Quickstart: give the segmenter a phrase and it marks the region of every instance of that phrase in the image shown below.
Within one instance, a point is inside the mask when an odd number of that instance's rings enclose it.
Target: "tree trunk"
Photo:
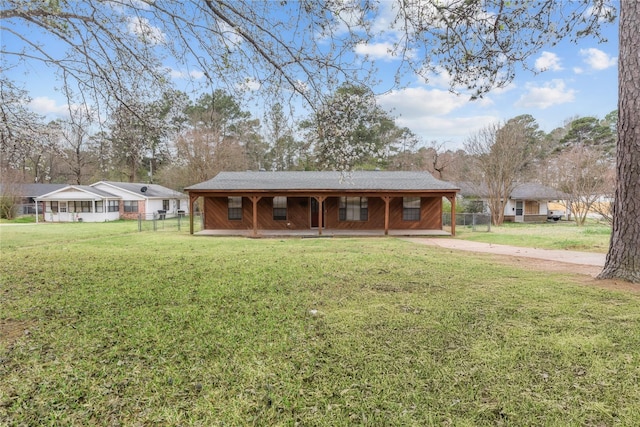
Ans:
[[[603,270],[598,277],[602,279],[617,278],[640,284],[640,114],[640,53],[638,39],[640,28],[640,1],[620,1],[619,46],[619,98],[618,115],[617,177],[613,217],[613,227],[609,250]]]

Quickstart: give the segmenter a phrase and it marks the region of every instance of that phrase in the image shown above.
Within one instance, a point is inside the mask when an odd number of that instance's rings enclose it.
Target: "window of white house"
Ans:
[[[50,211],[54,213],[58,213],[58,202],[56,201],[51,201],[50,204]]]
[[[69,211],[78,213],[83,212],[91,212],[91,207],[92,201],[70,201],[68,202],[69,206]]]
[[[228,220],[242,220],[242,197],[234,196],[232,197],[228,197]]]
[[[138,212],[138,201],[123,201],[124,212]]]
[[[169,211],[170,209],[170,201],[168,200],[163,200],[162,203],[162,209],[166,211]]]
[[[119,212],[119,201],[117,200],[109,200],[108,203],[108,212]]]
[[[420,221],[420,211],[421,201],[420,197],[403,197],[403,221]]]
[[[273,220],[287,220],[287,198],[282,196],[278,196],[273,198]]]
[[[104,204],[103,201],[96,201],[95,204],[95,212],[100,213],[104,212],[103,208]]]
[[[368,221],[368,199],[365,197],[340,197],[339,212],[339,221]]]

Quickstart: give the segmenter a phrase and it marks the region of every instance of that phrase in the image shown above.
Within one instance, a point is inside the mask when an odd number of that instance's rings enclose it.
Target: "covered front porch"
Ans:
[[[435,179],[427,172],[400,172],[362,171],[354,172],[346,178],[338,172],[301,172],[222,172],[211,180],[186,188],[189,194],[191,212],[196,212],[196,201],[202,213],[202,234],[221,236],[226,235],[259,237],[282,236],[314,236],[455,235],[455,220],[451,221],[452,227],[445,229],[442,218],[443,204],[448,202],[454,217],[457,187]],[[193,216],[189,231],[194,234]]]
[[[455,217],[455,193],[438,192],[391,193],[385,192],[362,192],[326,193],[322,195],[282,193],[233,193],[225,195],[209,193],[205,194],[190,192],[190,206],[193,212],[198,196],[203,198],[204,212],[203,231],[215,236],[227,235],[260,237],[265,236],[317,236],[396,235],[400,236],[417,235],[455,235],[455,224],[445,230],[442,221],[442,207],[444,198],[450,202]],[[193,217],[190,226],[191,234],[194,234]]]

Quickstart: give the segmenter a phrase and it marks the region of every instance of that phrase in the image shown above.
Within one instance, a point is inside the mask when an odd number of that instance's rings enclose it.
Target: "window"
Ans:
[[[104,212],[103,208],[104,204],[103,201],[96,201],[95,204],[95,212],[100,213]]]
[[[163,200],[162,203],[162,209],[166,211],[169,211],[170,209],[170,205],[169,200]]]
[[[273,198],[273,220],[287,220],[287,198],[282,196],[278,196]]]
[[[70,201],[69,204],[69,211],[78,213],[85,212],[91,212],[91,207],[92,201]]]
[[[368,221],[368,201],[366,197],[341,197],[339,207],[339,221]]]
[[[56,201],[51,201],[50,204],[50,211],[54,213],[58,213],[58,202]]]
[[[403,197],[403,221],[420,221],[420,211],[421,201],[420,197]]]
[[[119,212],[119,201],[117,200],[109,200],[108,203],[108,212]]]
[[[124,208],[124,212],[138,212],[138,201],[125,201],[123,202]]]
[[[233,197],[228,197],[228,220],[242,220],[242,197],[235,196]]]

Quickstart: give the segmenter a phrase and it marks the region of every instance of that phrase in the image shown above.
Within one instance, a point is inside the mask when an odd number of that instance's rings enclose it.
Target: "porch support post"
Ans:
[[[389,230],[389,221],[390,203],[391,197],[387,196],[382,197],[382,198],[385,203],[385,207],[384,228],[384,234],[388,236]]]
[[[323,202],[325,201],[326,197],[320,196],[316,196],[315,198],[318,202],[318,235],[322,235],[323,217]]]
[[[456,201],[455,192],[453,195],[448,197],[451,203],[451,235],[455,237],[456,216]]]
[[[196,201],[198,196],[194,194],[190,193],[189,194],[189,206],[190,228],[190,234],[193,235],[194,233],[194,221],[195,209],[194,211],[195,201]]]
[[[251,196],[250,199],[252,201],[253,207],[253,236],[255,237],[257,236],[258,220],[258,207],[257,209],[258,201],[262,198],[259,196]]]

